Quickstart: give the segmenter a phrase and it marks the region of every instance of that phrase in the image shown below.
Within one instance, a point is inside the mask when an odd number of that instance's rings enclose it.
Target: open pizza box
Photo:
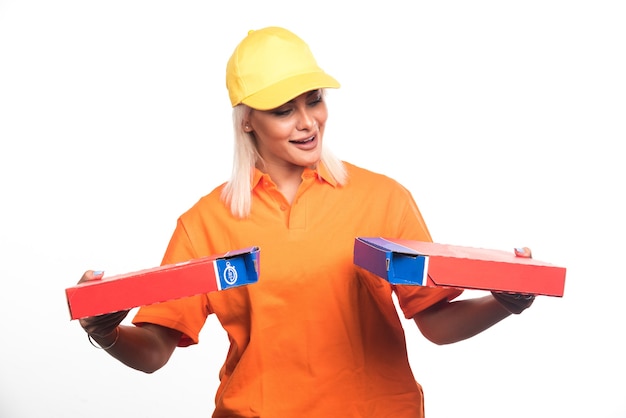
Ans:
[[[258,281],[259,271],[259,247],[251,247],[226,253],[199,258],[180,263],[152,268],[81,283],[65,289],[71,320],[119,311],[199,294],[225,290],[234,287],[251,284]]]
[[[564,292],[566,269],[555,265],[530,258],[518,257],[512,252],[426,242],[378,237],[357,237],[354,246],[354,263],[359,266],[397,285],[415,285],[435,287],[447,287],[562,297]]]

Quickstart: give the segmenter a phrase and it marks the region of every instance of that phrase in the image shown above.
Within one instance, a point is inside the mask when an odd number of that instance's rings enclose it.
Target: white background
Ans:
[[[127,368],[90,346],[79,324],[69,320],[63,289],[76,283],[85,269],[103,269],[110,275],[158,265],[178,215],[229,176],[232,154],[230,107],[224,81],[225,63],[247,30],[276,24],[293,30],[309,43],[321,66],[343,84],[329,95],[330,119],[325,142],[343,159],[395,177],[412,191],[437,242],[510,250],[516,246],[531,246],[535,258],[568,267],[564,298],[539,297],[532,308],[467,341],[441,348],[426,341],[411,322],[405,320],[410,355],[416,377],[425,387],[427,417],[625,417],[623,293],[626,289],[623,264],[624,212],[624,143],[626,139],[626,11],[622,1],[472,1],[403,2],[185,1],[70,1],[0,0],[0,312],[2,320],[0,347],[0,418],[210,416],[219,368],[226,353],[226,337],[211,317],[197,346],[176,351],[167,367],[150,376]]]

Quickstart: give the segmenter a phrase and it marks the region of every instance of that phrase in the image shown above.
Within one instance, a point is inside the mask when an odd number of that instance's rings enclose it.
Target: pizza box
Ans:
[[[137,307],[226,289],[255,283],[259,280],[259,247],[250,247],[217,255],[208,256],[179,263],[161,266],[80,283],[65,290],[71,320],[131,309]]]
[[[378,237],[356,237],[354,247],[354,263],[395,285],[416,285],[434,287],[447,287],[563,297],[566,272],[565,268],[531,258],[518,257],[512,252],[505,251],[409,240]]]

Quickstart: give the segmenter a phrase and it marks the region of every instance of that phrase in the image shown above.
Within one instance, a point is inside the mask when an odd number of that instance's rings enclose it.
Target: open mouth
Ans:
[[[315,136],[313,136],[300,140],[292,140],[288,141],[291,143],[298,144],[305,144],[311,142],[315,140]]]

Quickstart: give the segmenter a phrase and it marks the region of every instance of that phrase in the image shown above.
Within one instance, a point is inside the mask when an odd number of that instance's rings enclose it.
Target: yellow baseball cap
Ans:
[[[247,37],[241,41],[227,63],[226,76],[226,83],[232,106],[243,103],[257,110],[268,110],[278,107],[305,92],[322,88],[339,88],[340,84],[319,67],[307,44],[292,32],[280,27],[269,27],[262,29],[249,31]]]

